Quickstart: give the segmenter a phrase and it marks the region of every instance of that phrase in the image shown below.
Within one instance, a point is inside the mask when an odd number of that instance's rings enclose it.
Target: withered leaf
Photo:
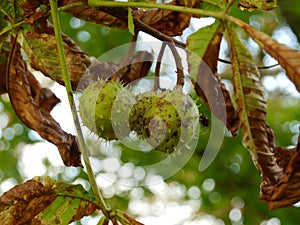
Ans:
[[[172,11],[164,10],[158,10],[133,10],[133,17],[140,20],[144,23],[165,34],[171,36],[177,36],[182,34],[183,30],[189,26],[191,15],[186,14]],[[91,8],[88,6],[83,6],[70,9],[67,12],[81,19],[112,27],[116,27],[120,29],[128,29],[127,22],[127,18],[128,12],[126,8],[114,8],[102,7],[95,9]],[[65,5],[76,2],[81,2],[78,0],[66,0],[62,1],[61,5]],[[176,5],[184,4],[184,1],[174,0],[167,4]],[[199,7],[200,1],[192,1],[188,6],[195,7]]]
[[[188,27],[190,23],[191,15],[190,15],[183,13],[173,11],[163,10],[157,9],[159,10],[149,10],[142,12],[138,11],[134,14],[135,18],[139,19],[139,20],[155,29],[156,29],[165,34],[171,36],[177,36],[182,35],[183,30],[187,28]],[[180,1],[174,0],[167,4],[174,5],[186,5],[186,4],[191,7],[195,7],[196,8],[200,6],[200,1],[189,1],[187,4],[186,1]]]
[[[119,66],[121,68],[114,72],[110,79],[113,80],[117,80],[121,81],[124,85],[126,85],[134,81],[136,81],[146,76],[147,76],[148,73],[151,67],[152,63],[154,59],[152,54],[146,51],[140,51],[135,54],[130,56],[129,61],[124,65],[123,66],[121,62]]]
[[[45,75],[56,81],[61,84],[64,84],[63,79],[61,73],[61,68],[59,59],[57,51],[57,46],[55,37],[53,29],[51,27],[46,30],[42,30],[49,33],[43,33],[31,32],[27,33],[26,38],[26,42],[27,44],[25,49],[30,59],[30,63],[33,69],[41,71]],[[83,52],[80,49],[69,37],[63,35],[64,49],[70,77],[72,87],[75,91],[78,83],[84,74],[87,70],[91,63],[90,58]]]
[[[4,35],[0,37],[0,95],[6,93],[7,93],[6,82],[6,77],[7,61],[9,53],[9,51],[7,47],[9,47],[9,43],[10,37],[9,35]]]
[[[250,152],[254,163],[258,169],[269,183],[275,183],[282,177],[282,169],[277,164],[273,153],[274,147],[274,136],[272,131],[266,123],[266,103],[264,97],[263,88],[259,79],[260,73],[251,55],[241,42],[233,27],[227,26],[229,41],[230,45],[233,76],[233,83],[235,96],[239,114],[243,140],[242,139],[243,144]]]
[[[129,220],[132,225],[143,225],[143,224],[137,221],[125,213],[123,214],[125,218]]]
[[[41,137],[57,146],[62,159],[66,166],[81,166],[80,156],[81,154],[77,142],[76,137],[63,131],[58,123],[54,120],[50,114],[50,111],[59,100],[51,91],[50,89],[45,88],[41,88],[39,84],[31,73],[27,68],[26,63],[23,61],[20,50],[20,45],[14,40],[14,45],[11,51],[7,73],[8,85],[8,92],[11,103],[15,112],[22,122],[28,127],[38,132]]]
[[[125,86],[141,78],[145,77],[148,73],[152,64],[153,60],[153,55],[146,51],[139,51],[133,55],[133,53],[125,57],[125,63],[121,62],[117,64],[110,62],[101,62],[94,60],[86,73],[83,78],[78,85],[78,90],[82,90],[92,83],[100,79],[105,80],[111,80],[115,81],[117,80],[121,82]]]
[[[122,224],[135,225],[143,225],[143,224],[137,221],[122,211],[117,209],[118,210],[115,210],[112,214],[112,220],[111,218],[112,223],[117,225],[119,224],[118,221]]]
[[[231,20],[239,26],[244,29],[244,31],[258,43],[261,48],[262,48],[279,62],[282,67],[286,70],[286,73],[289,78],[295,85],[299,93],[300,91],[300,51],[298,50],[292,49],[283,44],[278,43],[278,42],[270,37],[266,34],[262,32],[257,30],[246,23],[236,18],[229,17]]]
[[[35,13],[37,9],[40,5],[48,5],[49,3],[49,1],[47,0],[22,0],[21,3],[22,10],[24,11],[24,15],[27,16]]]
[[[99,208],[96,203],[95,198],[86,192],[81,185],[70,185],[60,182],[55,181],[49,177],[36,177],[20,185],[18,185],[6,192],[0,197],[0,216],[1,224],[6,225],[14,224],[15,225],[32,224],[36,225],[51,224],[67,224],[73,221],[81,218],[92,213]]]
[[[213,106],[212,113],[226,124],[227,129],[231,131],[232,135],[236,136],[239,125],[239,120],[237,112],[234,106],[229,92],[218,76],[217,72],[217,68],[220,45],[223,36],[224,26],[217,20],[213,25],[200,29],[188,37],[187,42],[187,49],[194,53],[188,55],[189,65],[191,74],[196,74],[196,80],[195,89],[197,93],[204,101],[207,107],[211,109],[211,107],[207,98],[210,98],[213,102]],[[194,59],[194,54],[204,61],[199,62],[199,59]],[[226,107],[226,117],[225,119],[224,110]],[[224,101],[219,101],[220,98]]]
[[[238,7],[242,10],[246,10],[245,9],[251,12],[252,11],[256,9],[271,10],[277,7],[277,1],[275,0],[242,0],[238,3]]]
[[[6,75],[7,61],[3,62],[5,63],[0,64],[0,95],[6,93],[7,93],[6,82]]]
[[[300,135],[298,138],[298,143],[296,147],[291,149],[280,147],[276,147],[274,151],[278,163],[284,170],[284,176],[275,184],[271,184],[267,182],[262,182],[261,189],[261,194],[260,198],[267,202],[268,205],[271,210],[275,209],[289,206],[294,204],[300,201],[300,165]]]
[[[77,86],[77,90],[83,90],[88,86],[93,83],[99,80],[99,79],[106,80],[110,79],[110,78],[114,72],[118,70],[119,67],[118,64],[117,64],[110,62],[105,62],[94,60],[92,60],[92,62],[86,73],[84,75],[80,81]]]
[[[92,8],[87,5],[85,6],[77,7],[67,10],[66,12],[73,15],[74,16],[81,19],[92,22],[102,25],[110,27],[116,27],[119,29],[127,29],[127,21],[124,21],[114,16],[100,10],[97,10]],[[60,5],[65,5],[78,2],[82,2],[79,0],[64,0],[63,2],[62,0]]]

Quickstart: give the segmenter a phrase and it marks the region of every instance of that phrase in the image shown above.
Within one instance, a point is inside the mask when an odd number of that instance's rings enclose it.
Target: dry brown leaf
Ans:
[[[171,36],[177,36],[182,35],[183,30],[187,28],[189,25],[191,17],[191,15],[186,14],[178,12],[165,10],[159,10],[161,9],[157,10],[149,10],[142,12],[139,11],[133,14],[135,18],[139,19],[139,20],[155,29],[156,29],[165,34]],[[188,5],[187,6],[196,8],[200,6],[200,1],[189,1]],[[186,1],[180,1],[174,0],[167,4],[174,5],[186,5]]]
[[[40,5],[45,5],[49,4],[49,1],[47,0],[22,0],[21,3],[21,7],[24,12],[24,15],[27,16],[35,13],[37,9]]]
[[[224,26],[217,21],[213,25],[200,29],[195,33],[189,36],[187,42],[187,48],[203,60],[200,64],[197,74],[197,80],[196,84],[195,89],[198,95],[203,99],[206,106],[211,109],[214,115],[225,123],[228,130],[235,136],[239,127],[239,120],[238,116],[237,111],[234,106],[229,92],[224,85],[220,79],[217,73],[217,68],[220,45],[223,35],[224,30]],[[190,68],[195,66],[192,61],[191,57],[189,60]],[[209,98],[214,103],[211,107],[207,98]],[[226,108],[226,118],[224,112]]]
[[[300,51],[290,48],[283,44],[278,43],[278,42],[270,37],[266,34],[262,32],[257,30],[251,26],[236,18],[229,17],[230,20],[239,26],[244,29],[244,30],[252,39],[258,43],[261,48],[262,48],[279,62],[279,63],[286,71],[286,73],[289,78],[295,85],[299,93],[300,91]]]
[[[182,34],[183,30],[189,26],[191,15],[186,14],[172,11],[162,10],[143,10],[135,9],[133,12],[133,16],[137,19],[141,20],[142,22],[163,33],[170,36],[177,36]],[[126,8],[115,8],[101,7],[97,9],[93,9],[88,6],[83,6],[70,9],[67,12],[75,16],[75,17],[107,26],[112,27],[116,27],[119,29],[128,29],[127,22],[127,18],[128,12]],[[80,2],[79,0],[65,0],[61,1],[60,5],[66,5],[71,3]],[[178,1],[174,0],[167,4],[176,5],[184,4],[184,1]],[[200,5],[200,1],[192,1],[189,6],[197,7]],[[88,1],[82,1],[85,3]]]
[[[42,5],[49,5],[49,1],[45,0],[34,0],[32,1],[25,0],[21,1],[21,7],[23,11],[23,15],[22,16],[25,21],[35,27],[38,27],[35,25],[39,24],[40,27],[44,26],[39,23],[43,23],[43,21],[46,21],[49,16],[50,15],[46,13],[50,10],[50,7],[48,7],[42,10],[39,7]]]
[[[123,214],[125,218],[126,218],[130,221],[131,225],[145,225],[137,221],[125,213]]]
[[[95,60],[91,65],[86,73],[83,78],[78,85],[78,90],[83,90],[89,85],[99,80],[99,79],[106,80],[120,81],[125,86],[141,78],[145,77],[148,73],[152,64],[153,58],[152,54],[146,51],[140,51],[135,54],[129,56],[128,61],[123,65],[123,63],[117,64],[110,62],[100,62]]]
[[[218,80],[219,86],[221,88],[225,102],[226,112],[226,125],[227,129],[231,132],[232,136],[236,136],[239,128],[240,123],[239,120],[238,112],[236,108],[233,103],[230,93],[227,89],[224,83],[220,80]]]
[[[271,10],[277,7],[278,7],[277,2],[276,0],[242,0],[238,3],[238,7],[242,10],[246,10],[245,9],[251,12],[252,11],[256,9]]]
[[[30,180],[25,183],[21,185],[18,185],[11,189],[0,197],[0,219],[5,225],[9,225],[13,224],[16,225],[27,224],[32,220],[34,216],[38,214],[50,205],[55,199],[54,190],[52,190],[51,186],[43,185],[42,183]]]
[[[122,82],[125,85],[147,76],[148,73],[151,67],[153,60],[153,55],[150,53],[146,51],[140,51],[135,54],[130,56],[129,61],[123,66],[121,62],[119,66],[120,68],[112,75],[111,80],[118,80]]]
[[[0,65],[0,95],[6,93],[7,93],[6,84],[6,71],[7,63],[5,62],[1,64]]]
[[[110,62],[102,62],[95,60],[94,60],[78,84],[77,87],[78,90],[84,90],[88,86],[93,83],[99,80],[99,79],[106,80],[110,78],[114,72],[118,70],[119,66],[117,64]]]
[[[252,159],[257,168],[261,173],[264,179],[269,183],[273,184],[280,180],[283,174],[282,168],[277,165],[273,151],[275,146],[274,141],[274,136],[272,131],[266,122],[266,102],[264,98],[264,94],[262,85],[259,80],[260,74],[258,69],[251,55],[242,43],[232,26],[227,26],[228,35],[229,39],[231,54],[233,77],[233,82],[234,90],[240,121],[242,132],[242,143],[251,152]]]
[[[225,101],[226,115],[226,126],[233,136],[237,136],[237,131],[239,127],[239,120],[238,113],[233,103],[229,92],[224,84],[221,80],[217,73],[217,69],[219,52],[224,30],[224,26],[220,25],[217,30],[209,44],[205,53],[203,57],[203,60],[209,67],[215,75],[217,84],[214,84],[219,86],[222,92]],[[217,117],[221,118],[221,115],[216,114]],[[222,104],[221,107],[225,107]]]
[[[76,137],[63,131],[58,123],[50,116],[50,111],[59,100],[51,91],[50,89],[40,87],[39,83],[35,80],[34,76],[28,71],[25,63],[22,58],[20,51],[20,45],[16,42],[12,49],[9,60],[9,66],[7,72],[8,86],[8,92],[12,106],[17,115],[24,124],[31,129],[37,131],[42,138],[56,145],[63,161],[66,166],[81,166],[80,153]]]
[[[32,224],[39,225],[48,224],[46,216],[48,216],[46,211],[49,206],[55,209],[56,200],[60,199],[66,202],[70,209],[69,213],[73,213],[73,219],[71,214],[70,222],[82,218],[83,216],[92,214],[99,207],[94,203],[93,198],[87,195],[86,191],[81,186],[75,185],[70,185],[60,182],[55,181],[49,177],[36,177],[22,184],[16,186],[3,194],[0,198],[0,216],[1,224],[6,225],[17,225]],[[62,216],[66,211],[54,212],[54,214],[57,213],[57,216]],[[49,213],[53,213],[50,209]]]
[[[284,170],[284,175],[274,186],[265,181],[262,182],[261,189],[261,194],[260,198],[267,202],[271,210],[275,209],[289,206],[294,204],[300,201],[300,135],[298,138],[298,143],[296,147],[292,149],[289,149],[281,147],[276,147],[274,151],[277,162]]]
[[[100,10],[97,10],[92,8],[87,5],[85,6],[77,7],[67,10],[66,12],[71,14],[76,17],[84,20],[89,21],[106,26],[111,27],[116,27],[119,29],[127,29],[127,21],[125,21],[107,13]],[[75,0],[64,0],[59,2],[59,5],[62,6],[78,2],[83,2],[85,1]],[[117,10],[119,9],[114,9]],[[127,9],[126,12],[127,14]]]
[[[9,52],[4,49],[2,45],[2,48],[0,52],[0,59],[4,60],[0,64],[0,95],[6,93],[7,93],[6,82],[6,74],[7,64],[7,60],[9,53]]]

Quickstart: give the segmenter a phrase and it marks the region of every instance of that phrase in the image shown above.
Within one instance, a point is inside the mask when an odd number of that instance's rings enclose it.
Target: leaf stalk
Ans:
[[[85,165],[91,186],[94,193],[97,199],[99,205],[104,215],[108,218],[110,217],[110,210],[106,204],[98,187],[94,175],[89,158],[86,145],[83,136],[79,121],[78,115],[75,108],[75,104],[68,69],[65,55],[63,45],[62,35],[61,31],[59,18],[57,5],[55,0],[50,0],[51,12],[57,44],[58,53],[60,61],[62,71],[62,75],[66,89],[69,102],[77,133],[78,139],[79,144]]]
[[[110,1],[92,0],[88,0],[88,5],[92,7],[134,7],[138,8],[155,9],[171,10],[172,11],[181,12],[187,14],[199,15],[200,16],[214,17],[221,20],[224,20],[225,16],[224,12],[211,11],[192,8],[184,6],[171,5],[167,4],[159,4],[144,2],[118,2]]]

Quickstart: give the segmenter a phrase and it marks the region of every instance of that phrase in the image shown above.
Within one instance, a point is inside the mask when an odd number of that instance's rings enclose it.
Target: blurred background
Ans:
[[[107,143],[99,141],[93,141],[93,137],[88,136],[87,141],[91,150],[91,159],[97,181],[109,205],[113,208],[123,209],[145,224],[190,225],[220,225],[224,224],[243,225],[295,225],[300,223],[300,204],[285,208],[269,211],[266,204],[259,199],[260,176],[253,165],[248,152],[241,144],[241,135],[233,138],[226,132],[222,146],[216,158],[206,170],[199,172],[198,167],[210,133],[210,126],[207,130],[203,130],[195,153],[186,165],[180,171],[170,178],[165,180],[154,172],[145,171],[140,165],[156,163],[163,156],[159,153],[142,153],[128,150],[116,142]],[[66,168],[63,164],[57,151],[56,147],[44,141],[34,132],[25,127],[17,118],[10,105],[8,95],[1,95],[0,100],[0,195],[15,185],[35,176],[46,175],[67,183],[82,184],[86,190],[91,190],[84,170],[72,167]],[[276,144],[285,147],[295,147],[299,132],[300,104],[300,96],[291,82],[286,77],[284,71],[279,65],[268,69],[261,69],[262,81],[265,88],[268,105],[268,111],[267,120],[276,135]],[[254,11],[250,13],[239,11],[235,6],[230,13],[244,20],[253,26],[292,48],[300,50],[300,46],[298,41],[300,33],[300,1],[291,0],[287,2],[279,1],[280,7],[272,11]],[[61,12],[62,30],[68,35],[89,55],[97,58],[115,47],[130,42],[131,36],[128,31],[122,31],[97,25],[80,20]],[[64,88],[37,73],[35,74],[44,85],[50,87],[62,101],[51,113],[66,131],[74,133],[71,114],[69,110]],[[240,32],[245,44],[256,59],[259,66],[269,66],[277,63],[274,59],[261,50],[255,42],[244,33]],[[214,20],[201,18],[192,20],[191,25],[178,40],[184,41],[186,36]],[[228,88],[232,90],[230,65],[219,62],[218,70]],[[72,224],[96,224],[100,216],[95,214]],[[229,60],[229,51],[224,38],[221,48],[220,58]],[[201,111],[210,116],[210,112],[201,105]],[[139,40],[148,39],[147,35],[140,34]]]

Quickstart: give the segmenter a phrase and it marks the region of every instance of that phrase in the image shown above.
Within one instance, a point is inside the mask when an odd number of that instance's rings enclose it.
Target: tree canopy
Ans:
[[[299,220],[299,211],[297,203],[300,199],[299,186],[299,119],[300,58],[298,38],[299,30],[297,23],[299,3],[293,0],[288,3],[260,0],[216,0],[130,1],[126,2],[94,0],[88,1],[13,1],[5,0],[0,2],[0,77],[0,192],[0,217],[5,224],[136,224],[198,224],[202,221],[208,224],[297,224]],[[106,136],[99,137],[84,126],[79,114],[79,103],[86,87],[100,80],[110,83],[119,82],[126,88],[126,101],[121,107],[129,107],[129,111],[144,97],[141,104],[143,108],[129,114],[137,120],[130,120],[122,113],[120,121],[128,119],[133,132],[120,138],[117,131],[111,140]],[[199,127],[191,132],[189,117],[185,114],[191,107],[186,103],[188,97],[198,105]],[[158,138],[160,120],[153,120],[160,114],[171,134],[156,146],[151,146]],[[184,97],[174,100],[165,93],[178,89]],[[186,134],[195,133],[195,140],[179,148],[181,141],[186,142]],[[64,128],[67,116],[75,125],[76,131]],[[39,169],[34,176],[29,176],[26,167]],[[171,118],[172,114],[179,120],[179,131]],[[112,108],[116,107],[119,95],[112,100]],[[114,89],[105,94],[112,99]],[[61,105],[67,106],[71,112],[65,112]],[[109,121],[117,120],[113,112]],[[144,110],[142,115],[136,115],[139,110]],[[105,128],[101,134],[110,132]],[[142,141],[139,135],[147,138]]]

